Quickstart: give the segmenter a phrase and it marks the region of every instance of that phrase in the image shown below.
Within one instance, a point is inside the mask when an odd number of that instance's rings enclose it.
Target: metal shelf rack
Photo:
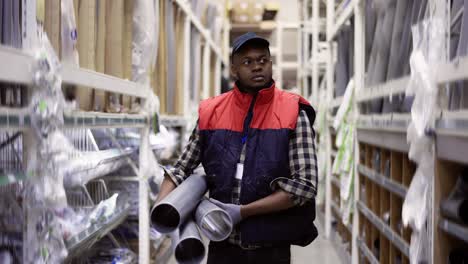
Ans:
[[[229,62],[228,39],[230,26],[225,17],[223,23],[224,33],[221,37],[220,44],[216,42],[209,29],[204,26],[200,18],[194,14],[189,1],[179,0],[173,0],[172,2],[185,14],[185,59],[190,59],[190,35],[192,26],[199,32],[205,48],[203,60],[206,62],[202,71],[204,81],[203,85],[202,98],[207,98],[210,91],[210,76],[214,75],[216,80],[221,80],[221,65],[228,66]],[[0,45],[0,59],[5,62],[0,67],[0,81],[3,82],[31,86],[33,79],[31,70],[34,62],[33,56],[28,53],[36,30],[36,1],[24,1],[24,14],[22,18],[24,50],[20,50]],[[140,156],[147,151],[150,129],[154,117],[143,114],[116,114],[96,112],[72,111],[64,114],[64,129],[89,128],[137,128],[141,131],[140,144]],[[63,84],[75,85],[80,89],[87,87],[103,91],[139,98],[143,104],[148,96],[148,91],[141,84],[82,68],[62,64],[60,74]],[[139,206],[138,216],[139,220],[139,263],[150,263],[149,226],[149,192],[145,176],[138,171],[136,181]],[[24,143],[27,147],[23,154],[28,157],[35,153],[31,130],[31,118],[27,108],[16,108],[0,107],[0,131],[23,131]],[[90,247],[90,242],[104,235],[123,221],[128,214],[128,205],[102,223],[94,225],[72,238],[68,239],[66,243],[73,256],[77,252],[74,250]],[[188,119],[192,116],[189,96],[184,96],[184,114],[180,116],[163,116],[157,117],[159,123],[169,127],[181,127],[183,133],[188,123]],[[9,173],[5,175],[0,175],[0,187],[26,179],[25,175]],[[188,92],[191,85],[190,80],[190,63],[186,61],[183,74],[184,90]],[[215,62],[216,70],[211,74],[210,67],[212,57]],[[216,82],[215,94],[219,94],[221,90],[221,82]]]
[[[360,164],[358,164],[358,169],[359,173],[360,173],[375,183],[379,185],[403,199],[406,197],[407,189],[406,187],[379,173]]]
[[[432,184],[433,188],[432,211],[428,224],[431,238],[430,263],[437,263],[446,261],[448,252],[460,241],[467,242],[466,227],[448,220],[440,215],[440,202],[448,195],[448,191],[454,186],[457,176],[468,164],[468,110],[448,110],[444,108],[446,104],[444,96],[448,90],[453,89],[446,84],[468,80],[468,57],[460,57],[452,61],[430,66],[433,70],[432,80],[439,90],[439,94],[441,99],[438,103],[442,110],[435,123],[435,129],[426,131],[427,134],[433,136],[435,147],[435,176]],[[327,42],[329,49],[327,63],[327,83],[329,110],[337,107],[342,103],[342,98],[333,98],[334,76],[334,69],[333,42],[342,26],[352,17],[354,17],[355,47],[354,74],[356,91],[355,98],[358,105],[375,100],[405,94],[410,81],[410,76],[406,76],[370,87],[364,87],[364,54],[363,49],[364,43],[363,24],[363,0],[345,0],[336,8],[335,1],[326,1],[327,7]],[[358,115],[356,143],[366,146],[371,146],[375,149],[383,149],[392,154],[392,159],[397,161],[406,156],[410,150],[407,140],[407,130],[411,120],[411,115],[402,113],[365,115]],[[356,177],[354,185],[359,186],[359,178],[372,183],[393,199],[405,199],[409,184],[407,175],[403,177],[404,184],[393,179],[399,172],[392,172],[392,177],[388,178],[369,166],[364,166],[359,162],[360,158],[356,158],[357,172],[362,177]],[[405,255],[409,254],[408,243],[396,233],[373,212],[363,204],[358,194],[355,203],[361,213],[361,217],[368,218],[373,225]],[[356,238],[359,233],[360,218],[356,216],[353,223],[353,254],[352,263],[359,263],[358,256],[358,250],[365,256],[370,263],[380,263],[367,246],[364,241]],[[336,177],[329,171],[326,181],[326,219],[330,217],[330,207],[335,207],[329,196],[331,183],[336,183]],[[447,23],[448,27],[461,17],[463,11],[461,10]],[[430,4],[441,6],[445,5],[447,1],[443,0],[436,0]],[[331,145],[326,147],[331,160],[334,156]],[[329,235],[330,229],[326,226],[326,234]],[[355,157],[359,157],[358,150]],[[331,164],[327,161],[327,168]]]
[[[91,224],[88,228],[69,238],[65,242],[66,246],[69,252],[68,259],[76,256],[90,248],[100,239],[117,227],[125,220],[128,214],[129,209],[129,205],[125,204],[120,208],[115,211],[112,215],[103,219],[96,223]]]
[[[365,204],[358,200],[357,205],[358,210],[383,234],[386,236],[389,241],[393,244],[405,255],[409,258],[409,245],[402,237],[392,230],[390,226],[383,221],[368,208]]]

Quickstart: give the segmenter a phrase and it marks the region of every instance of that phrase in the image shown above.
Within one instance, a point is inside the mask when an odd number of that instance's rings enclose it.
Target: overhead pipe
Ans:
[[[198,229],[195,223],[191,217],[179,228],[181,229],[174,231],[171,235],[172,243],[172,247],[176,261],[180,264],[198,264],[202,262],[206,254],[206,250],[202,240]]]
[[[206,177],[198,174],[194,174],[189,177],[166,197],[160,202],[153,207],[151,214],[151,219],[153,227],[159,232],[165,234],[175,231],[187,218],[195,209],[207,190]]]
[[[198,226],[202,232],[209,240],[214,241],[222,241],[228,238],[232,231],[233,227],[232,221],[230,217],[227,212],[222,209],[205,198],[198,206],[195,213],[195,219]]]

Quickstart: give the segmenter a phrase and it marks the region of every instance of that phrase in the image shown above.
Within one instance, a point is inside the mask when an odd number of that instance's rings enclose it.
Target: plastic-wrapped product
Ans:
[[[76,27],[75,14],[73,4],[73,0],[61,0],[61,36],[62,46],[61,50],[62,58],[62,63],[68,63],[79,67],[79,60],[77,46],[77,31]]]
[[[160,131],[157,136],[159,136],[161,141],[165,142],[165,147],[159,155],[161,160],[166,160],[172,158],[174,155],[175,150],[177,146],[177,139],[178,135],[175,131],[169,130],[163,126],[160,126]]]
[[[55,210],[54,214],[60,227],[64,241],[75,235],[86,228],[86,224],[88,220],[87,212],[83,211],[75,211],[67,206],[66,208],[62,208]]]
[[[347,137],[347,143],[345,146],[346,151],[345,157],[343,161],[341,172],[341,189],[340,187],[341,195],[340,193],[341,199],[348,200],[352,191],[352,186],[354,179],[354,150],[353,146],[354,144],[354,129],[351,129]]]
[[[106,175],[124,166],[127,162],[125,158],[132,150],[126,152],[118,149],[108,149],[110,150],[86,152],[79,153],[78,157],[71,158],[64,164],[59,167],[60,171],[64,178],[64,185],[67,187],[74,187],[82,185],[93,179]]]
[[[412,122],[408,128],[408,141],[410,145],[409,157],[417,163],[418,167],[408,190],[402,209],[402,220],[406,226],[410,225],[413,230],[410,247],[410,263],[418,263],[422,261],[427,261],[430,257],[428,251],[430,240],[427,236],[426,223],[432,209],[430,205],[432,185],[434,174],[434,165],[433,156],[434,146],[433,139],[425,135],[426,131],[435,128],[435,119],[438,113],[437,104],[438,89],[433,77],[435,68],[430,66],[447,60],[445,33],[445,7],[439,5],[446,5],[445,1],[429,3],[431,10],[435,10],[429,19],[423,21],[413,27],[413,37],[414,49],[410,58],[411,74],[406,94],[414,94],[414,102],[411,109]]]
[[[93,211],[89,214],[89,217],[88,228],[92,223],[99,222],[101,219],[109,217],[115,212],[117,206],[117,202],[118,194],[114,194],[108,199],[100,202]]]
[[[37,139],[36,154],[36,159],[29,162],[27,170],[34,175],[26,184],[25,201],[27,216],[25,246],[29,249],[25,255],[25,263],[61,263],[67,254],[67,250],[64,244],[62,230],[54,211],[67,206],[67,202],[63,185],[63,178],[57,172],[54,162],[49,162],[61,152],[63,146],[54,141],[61,136],[59,128],[63,123],[63,114],[65,103],[61,88],[61,79],[59,73],[60,63],[46,35],[41,33],[36,48],[33,54],[36,59],[33,69],[33,76],[34,92],[31,99],[30,111],[33,130]]]
[[[353,105],[354,101],[353,101],[355,85],[354,84],[354,79],[352,78],[349,82],[346,88],[346,90],[343,97],[343,101],[340,107],[339,108],[334,121],[333,126],[336,130],[343,122],[343,121],[348,114],[350,110]]]
[[[63,124],[63,110],[65,107],[65,101],[61,89],[61,78],[59,74],[60,65],[58,58],[55,54],[53,49],[48,40],[46,35],[42,35],[39,47],[34,52],[35,62],[32,69],[33,77],[33,81],[35,88],[31,100],[30,108],[31,112],[31,121],[34,129],[40,138],[46,136],[52,131],[56,129]]]
[[[156,42],[156,35],[153,30],[156,26],[155,9],[153,1],[135,0],[133,24],[134,28],[133,46],[132,64],[133,76],[133,80],[138,83],[149,84],[149,71],[152,64],[154,62],[155,52],[154,46]]]
[[[428,191],[429,184],[427,177],[423,174],[423,170],[420,166],[416,172],[414,176],[405,199],[402,210],[402,216],[404,225],[407,226],[411,224],[416,230],[421,230],[425,223],[428,213],[427,209],[428,203]]]

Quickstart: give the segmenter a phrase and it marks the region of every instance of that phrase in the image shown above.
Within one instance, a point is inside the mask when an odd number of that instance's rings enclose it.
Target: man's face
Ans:
[[[232,75],[239,81],[242,86],[248,89],[258,90],[267,86],[272,81],[272,64],[269,49],[264,46],[249,45],[236,53],[233,57],[231,68]]]

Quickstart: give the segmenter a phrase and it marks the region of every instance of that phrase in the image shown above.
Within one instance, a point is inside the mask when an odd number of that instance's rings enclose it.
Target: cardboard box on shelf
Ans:
[[[96,18],[96,5],[95,1],[81,0],[75,8],[78,10],[78,17],[77,21],[78,35],[77,43],[79,56],[79,63],[80,67],[92,70],[95,70],[96,48],[95,47],[96,30],[95,26]],[[92,89],[80,86],[76,90],[76,100],[80,109],[86,111],[92,110]]]
[[[251,1],[243,0],[239,0],[234,3],[232,7],[231,20],[235,23],[248,23],[249,21],[249,2]]]
[[[250,1],[249,6],[249,23],[254,23],[254,24],[262,22],[264,10],[264,6],[263,3],[256,1]]]
[[[265,4],[263,16],[263,20],[266,21],[270,21],[275,20],[277,14],[279,10],[280,6],[278,2],[267,2]]]
[[[97,20],[97,24],[96,45],[96,71],[98,72],[105,73],[106,43],[106,4],[107,0],[96,0],[96,7],[98,16]],[[93,110],[98,111],[105,111],[106,96],[104,91],[99,90],[95,90],[94,95],[93,106]]]

